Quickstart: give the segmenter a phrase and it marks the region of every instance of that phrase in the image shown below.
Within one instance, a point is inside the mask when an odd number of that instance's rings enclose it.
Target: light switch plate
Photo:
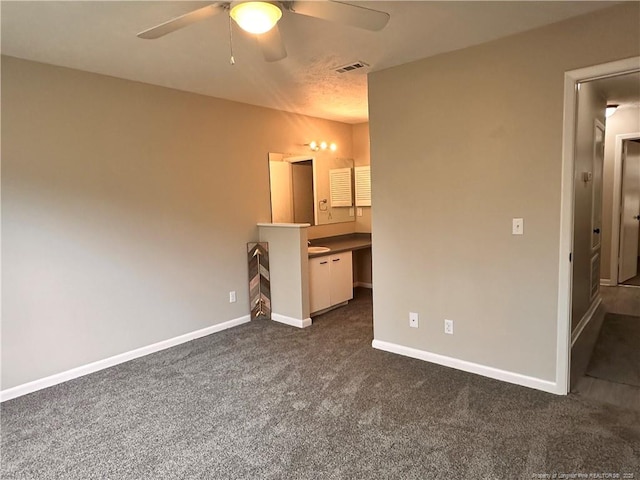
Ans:
[[[419,318],[418,313],[414,312],[410,312],[409,315],[409,326],[412,328],[418,328],[419,326]]]
[[[358,207],[357,210],[357,215],[358,217],[362,217],[363,215],[363,211],[362,207]]]
[[[353,217],[354,215],[354,209],[352,206],[349,210],[349,216]]]
[[[523,218],[513,218],[512,225],[512,234],[515,235],[523,235],[523,233],[524,223]]]

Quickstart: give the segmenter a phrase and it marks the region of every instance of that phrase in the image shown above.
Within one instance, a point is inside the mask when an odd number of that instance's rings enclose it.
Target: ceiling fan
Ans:
[[[226,11],[235,22],[244,30],[250,33],[255,34],[264,57],[267,62],[279,61],[288,55],[277,24],[285,11],[348,25],[372,31],[381,30],[387,23],[390,17],[388,13],[367,8],[331,0],[316,1],[277,1],[272,2],[248,1],[216,2],[204,7],[190,12],[138,33],[138,37],[144,39],[155,39],[204,19]]]

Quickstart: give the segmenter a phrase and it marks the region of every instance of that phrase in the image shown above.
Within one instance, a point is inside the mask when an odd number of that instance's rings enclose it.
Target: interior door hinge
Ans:
[[[569,257],[569,262],[572,262],[572,252],[570,252]]]

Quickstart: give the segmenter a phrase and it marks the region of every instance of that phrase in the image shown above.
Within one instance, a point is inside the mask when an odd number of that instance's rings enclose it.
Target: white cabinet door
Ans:
[[[330,297],[331,305],[334,305],[345,302],[353,298],[353,282],[352,259],[352,252],[350,251],[338,254],[330,255],[331,267],[331,274]]]
[[[331,264],[329,255],[310,259],[309,262],[309,280],[310,310],[312,313],[327,308],[331,306],[330,291],[331,293]]]

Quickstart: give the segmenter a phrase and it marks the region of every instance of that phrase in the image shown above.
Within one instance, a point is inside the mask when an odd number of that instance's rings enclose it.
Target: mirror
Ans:
[[[313,156],[309,155],[291,155],[276,153],[269,153],[269,164],[272,223],[307,223],[315,225],[355,221],[353,202],[353,160],[349,159],[332,158],[330,153],[314,152]]]
[[[270,153],[269,160],[272,223],[309,223],[315,226],[314,213],[313,172],[313,160],[309,158],[296,158],[281,156],[277,159],[273,159]]]

